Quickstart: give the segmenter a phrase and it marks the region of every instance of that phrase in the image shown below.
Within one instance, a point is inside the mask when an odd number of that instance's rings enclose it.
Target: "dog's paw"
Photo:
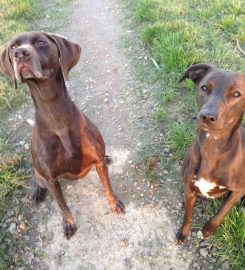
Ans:
[[[64,234],[68,241],[74,234],[75,234],[77,230],[77,227],[74,221],[74,223],[68,223],[64,221],[63,225],[64,229]]]
[[[47,189],[45,188],[39,187],[41,186],[36,185],[35,189],[34,190],[33,197],[32,195],[33,201],[37,204],[38,204],[44,201],[45,197],[46,197]]]
[[[209,220],[204,226],[202,230],[203,236],[204,238],[208,238],[214,234],[216,230],[217,227],[213,225]]]
[[[123,204],[120,200],[117,200],[116,202],[111,205],[112,212],[116,213],[117,214],[124,214],[125,212],[125,208]]]
[[[187,237],[189,236],[184,235],[181,231],[178,231],[177,235],[176,233],[176,240],[178,245],[184,244],[187,240]]]
[[[112,162],[112,158],[109,156],[105,155],[105,160],[107,165],[111,164]]]

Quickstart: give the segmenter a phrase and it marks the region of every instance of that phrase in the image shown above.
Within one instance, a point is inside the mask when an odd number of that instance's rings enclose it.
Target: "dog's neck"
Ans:
[[[60,69],[57,74],[54,76],[50,78],[43,80],[38,80],[30,79],[26,81],[32,96],[36,109],[40,110],[44,107],[50,106],[50,104],[54,102],[57,103],[61,103],[65,101],[67,104],[67,97],[69,102],[70,99],[66,88],[66,87],[62,72]]]
[[[216,166],[217,162],[223,158],[226,152],[226,157],[234,155],[235,151],[240,148],[242,137],[242,130],[240,126],[242,115],[240,120],[235,123],[231,128],[220,130],[206,130],[199,128],[197,136],[200,151],[201,159],[201,166],[199,170],[199,177],[206,179],[208,179],[211,173]]]
[[[61,69],[56,75],[46,80],[41,81],[31,80],[27,80],[27,84],[31,93],[35,106],[36,111],[35,116],[37,120],[47,123],[50,128],[53,127],[54,130],[59,130],[69,126],[73,123],[70,119],[76,119],[80,114],[80,113],[73,101],[71,99],[67,91],[65,83]]]

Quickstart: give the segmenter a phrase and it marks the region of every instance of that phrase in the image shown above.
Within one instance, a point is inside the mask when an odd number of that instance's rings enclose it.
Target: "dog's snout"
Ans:
[[[14,52],[14,58],[17,60],[21,59],[28,60],[30,58],[31,54],[28,50],[27,48],[17,48]]]
[[[200,113],[200,117],[202,121],[207,123],[211,123],[215,122],[218,118],[218,116],[217,112],[213,111],[205,110]]]

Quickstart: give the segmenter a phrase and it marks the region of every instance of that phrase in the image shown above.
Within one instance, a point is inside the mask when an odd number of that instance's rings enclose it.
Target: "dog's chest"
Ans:
[[[207,179],[201,178],[197,179],[195,178],[193,179],[194,185],[195,187],[199,189],[200,193],[204,196],[209,198],[213,198],[217,196],[214,196],[219,193],[225,192],[226,187],[219,185],[214,181],[209,180]]]

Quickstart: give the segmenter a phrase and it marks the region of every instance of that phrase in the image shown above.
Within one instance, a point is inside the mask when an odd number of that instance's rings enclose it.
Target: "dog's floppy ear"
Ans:
[[[0,69],[2,72],[4,74],[11,77],[13,81],[14,86],[15,90],[17,88],[17,84],[15,75],[14,71],[10,58],[9,51],[9,47],[3,51],[0,55]]]
[[[204,76],[213,69],[215,68],[215,67],[209,64],[197,64],[189,67],[180,79],[179,82],[181,82],[186,79],[188,78],[192,80],[195,84],[197,84],[201,81]]]
[[[65,80],[69,80],[69,71],[76,65],[79,60],[81,52],[81,48],[79,45],[68,40],[64,37],[56,34],[50,33],[48,33],[49,37],[55,42],[59,50],[60,63],[61,67]]]

